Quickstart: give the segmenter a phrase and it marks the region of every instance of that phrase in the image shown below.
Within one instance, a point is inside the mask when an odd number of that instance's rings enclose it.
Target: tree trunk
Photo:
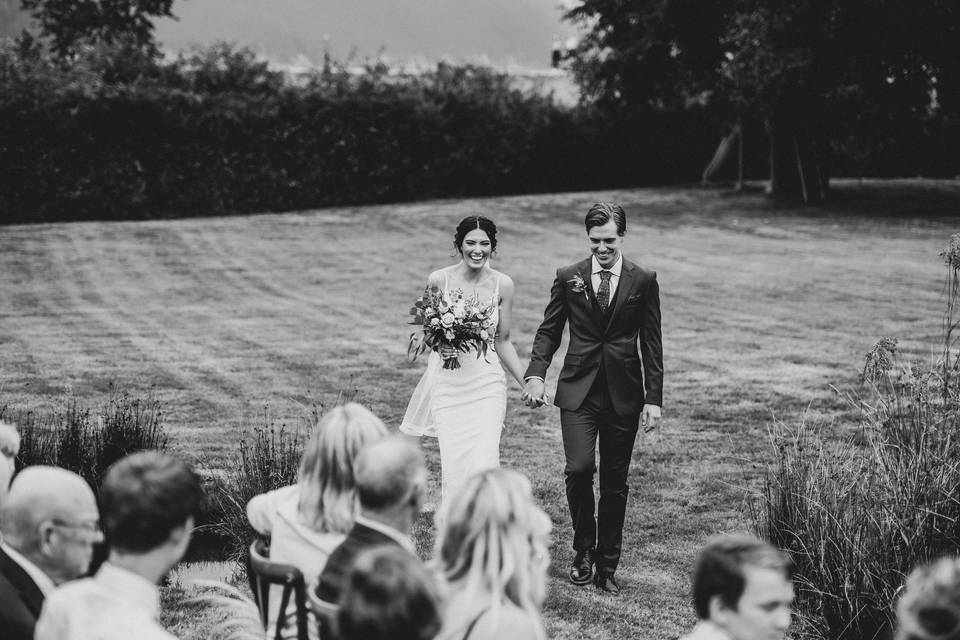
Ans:
[[[824,172],[816,155],[809,135],[791,118],[784,114],[774,114],[767,118],[766,127],[770,144],[769,163],[770,180],[766,190],[771,196],[798,199],[808,204],[823,202],[827,198],[828,187]]]

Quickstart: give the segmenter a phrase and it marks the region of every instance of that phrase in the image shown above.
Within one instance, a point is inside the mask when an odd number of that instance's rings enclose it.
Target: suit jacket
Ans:
[[[4,640],[33,640],[35,625],[41,611],[44,600],[43,593],[33,580],[7,553],[0,549],[0,637]]]
[[[319,598],[328,602],[336,603],[346,584],[346,578],[352,568],[357,557],[366,550],[385,545],[401,547],[398,541],[382,532],[360,523],[355,523],[345,539],[331,554],[319,578],[316,593]]]
[[[575,264],[558,269],[542,322],[535,336],[530,363],[525,375],[544,378],[553,356],[560,344],[564,326],[569,322],[569,345],[559,379],[554,403],[560,408],[574,410],[580,407],[602,369],[614,409],[618,415],[639,414],[644,404],[662,405],[662,383],[663,373],[659,294],[656,273],[623,259],[620,280],[606,314],[601,314],[591,282],[591,257]]]

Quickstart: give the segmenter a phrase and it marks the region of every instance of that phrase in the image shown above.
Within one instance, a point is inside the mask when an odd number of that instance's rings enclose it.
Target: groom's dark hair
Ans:
[[[588,211],[585,218],[585,226],[587,233],[592,228],[607,224],[611,219],[615,221],[618,235],[623,236],[626,230],[626,218],[624,210],[619,204],[606,202],[600,202],[594,204]]]

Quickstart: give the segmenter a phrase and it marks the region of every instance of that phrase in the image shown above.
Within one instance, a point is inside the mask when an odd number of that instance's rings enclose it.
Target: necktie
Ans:
[[[601,270],[600,275],[601,281],[597,293],[597,300],[602,314],[606,312],[609,305],[610,295],[610,280],[612,272],[608,270]]]

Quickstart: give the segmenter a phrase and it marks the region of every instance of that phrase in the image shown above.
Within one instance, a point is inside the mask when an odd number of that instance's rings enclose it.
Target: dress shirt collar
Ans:
[[[621,274],[623,259],[622,254],[620,254],[617,260],[609,270],[613,276],[619,278]],[[595,255],[591,257],[592,275],[598,275],[603,269],[599,264],[599,263]]]
[[[360,524],[383,534],[394,540],[405,549],[415,555],[416,550],[414,545],[408,536],[390,526],[363,516],[359,514],[355,519],[355,524]]]
[[[697,623],[691,633],[687,636],[687,640],[732,640],[730,635],[725,630],[715,623],[708,619],[700,619]]]
[[[153,620],[158,620],[160,612],[160,596],[158,586],[139,575],[127,570],[105,562],[98,571],[94,579],[103,589],[121,595],[127,601],[144,609]]]
[[[33,581],[46,598],[53,591],[56,586],[52,579],[44,572],[27,558],[18,552],[5,542],[0,542],[0,548],[18,565],[24,570]]]

